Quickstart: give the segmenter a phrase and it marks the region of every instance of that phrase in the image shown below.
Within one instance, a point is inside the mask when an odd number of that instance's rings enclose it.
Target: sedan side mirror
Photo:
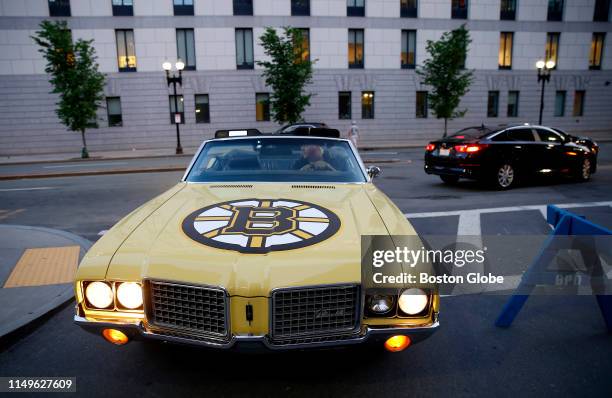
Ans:
[[[367,168],[367,173],[371,179],[375,178],[381,174],[381,170],[380,167],[376,166],[371,166]]]

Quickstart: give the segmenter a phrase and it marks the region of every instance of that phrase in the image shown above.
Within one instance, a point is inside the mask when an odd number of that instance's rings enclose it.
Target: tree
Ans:
[[[80,132],[83,146],[81,154],[82,158],[89,158],[85,136],[86,129],[98,127],[96,115],[104,96],[103,91],[105,80],[105,75],[99,72],[96,60],[95,50],[92,45],[93,40],[87,40],[79,39],[73,43],[71,33],[65,20],[56,22],[44,21],[40,25],[40,30],[32,38],[40,47],[39,52],[41,52],[47,61],[45,72],[51,76],[50,82],[53,86],[51,93],[59,94],[56,112],[61,122],[72,131]]]
[[[263,75],[267,85],[271,87],[273,91],[270,102],[272,116],[275,121],[280,124],[297,122],[301,120],[301,114],[310,103],[311,95],[304,92],[304,86],[310,83],[312,78],[312,66],[314,62],[310,61],[305,43],[302,29],[287,27],[283,28],[283,35],[279,36],[274,28],[268,27],[260,38],[261,44],[270,61],[257,61],[258,65],[264,67]]]
[[[444,119],[444,137],[446,137],[448,120],[464,116],[467,110],[458,110],[457,108],[463,95],[468,92],[473,79],[473,71],[465,69],[465,63],[468,47],[471,41],[468,31],[463,24],[460,28],[444,33],[438,41],[427,40],[426,49],[430,56],[416,72],[423,77],[423,83],[430,86],[431,90],[428,96],[429,105],[436,117]]]

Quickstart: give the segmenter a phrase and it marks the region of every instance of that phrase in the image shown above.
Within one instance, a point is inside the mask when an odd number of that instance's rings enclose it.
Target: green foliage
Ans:
[[[438,41],[428,40],[426,48],[430,56],[416,72],[423,78],[423,83],[430,86],[431,90],[428,96],[429,105],[436,117],[445,119],[445,127],[444,136],[446,136],[447,120],[463,116],[467,110],[458,110],[457,108],[463,95],[469,91],[469,87],[473,80],[473,71],[464,68],[468,47],[471,42],[469,32],[463,24],[460,28],[444,33]]]
[[[73,43],[72,36],[65,21],[49,22],[44,20],[40,25],[40,30],[32,38],[40,47],[40,51],[48,62],[44,70],[51,76],[50,82],[53,86],[52,93],[58,94],[60,98],[56,112],[61,122],[71,130],[80,132],[83,140],[83,157],[87,157],[85,134],[86,128],[97,128],[96,113],[104,97],[103,92],[105,81],[105,75],[99,72],[96,60],[95,50],[92,45],[93,40],[86,40],[80,39]]]
[[[261,44],[270,61],[257,61],[258,65],[264,67],[263,75],[267,85],[271,87],[273,91],[270,98],[272,118],[280,124],[297,122],[301,120],[301,114],[310,103],[311,94],[304,94],[304,87],[311,82],[313,62],[302,51],[304,43],[303,34],[300,29],[288,27],[283,28],[283,35],[279,36],[274,28],[268,27],[260,38]]]

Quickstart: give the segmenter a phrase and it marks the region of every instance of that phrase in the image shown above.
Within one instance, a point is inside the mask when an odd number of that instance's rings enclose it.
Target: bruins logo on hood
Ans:
[[[302,248],[323,241],[334,235],[340,227],[340,221],[337,215],[329,210],[317,205],[302,201],[282,199],[245,199],[241,200],[224,202],[197,210],[185,218],[182,224],[183,231],[192,239],[202,244],[222,249],[238,251],[242,253],[266,253],[272,251],[288,250]]]

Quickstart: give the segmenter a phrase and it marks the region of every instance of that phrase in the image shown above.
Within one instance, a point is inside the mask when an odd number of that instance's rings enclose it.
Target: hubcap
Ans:
[[[497,177],[498,182],[501,187],[505,188],[511,185],[513,181],[514,177],[514,171],[512,167],[510,165],[506,164],[499,168],[498,172]]]
[[[582,175],[583,179],[589,179],[590,177],[590,168],[591,170],[590,162],[588,159],[584,159],[582,167]]]

